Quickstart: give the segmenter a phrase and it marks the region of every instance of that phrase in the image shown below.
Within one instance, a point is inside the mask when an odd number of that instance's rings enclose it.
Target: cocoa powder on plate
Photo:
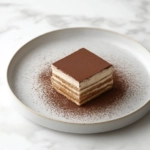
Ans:
[[[89,114],[98,112],[103,111],[109,107],[110,107],[117,104],[126,91],[127,87],[128,87],[124,79],[115,72],[117,71],[114,71],[114,76],[113,74],[114,81],[114,85],[112,89],[99,96],[83,105],[84,106],[78,106],[69,100],[65,97],[54,90],[51,85],[51,81],[50,79],[52,74],[51,71],[49,64],[38,76],[38,84],[40,84],[42,90],[41,90],[40,94],[41,100],[44,96],[44,101],[46,98],[46,104],[51,106],[55,107],[55,109],[59,110],[64,113],[64,115],[71,113],[72,114],[81,116],[85,114]]]

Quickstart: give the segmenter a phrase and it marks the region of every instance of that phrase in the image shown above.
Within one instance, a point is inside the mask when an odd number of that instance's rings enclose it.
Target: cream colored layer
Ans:
[[[98,91],[102,89],[103,89],[109,85],[113,85],[113,80],[111,80],[111,81],[104,84],[98,88],[94,88],[90,93],[92,93],[96,91]],[[88,95],[88,91],[87,93],[86,91],[84,95]],[[92,87],[91,86],[91,88],[92,88]]]
[[[97,82],[106,76],[108,76],[112,74],[113,72],[113,67],[109,67],[108,69],[103,70],[103,71],[96,74],[88,79],[83,81],[80,83],[76,80],[70,76],[66,74],[60,70],[55,67],[56,66],[51,65],[52,70],[52,74],[53,73],[56,75],[69,83],[70,83],[76,87],[82,89],[89,86],[89,85],[93,84]]]
[[[98,82],[97,82],[94,84],[90,86],[85,88],[86,89],[77,90],[74,88],[70,86],[69,87],[69,82],[68,85],[65,84],[64,82],[55,76],[52,76],[53,80],[58,81],[56,82],[60,83],[63,87],[64,85],[65,87],[66,85],[69,90],[70,90],[77,94],[78,95],[79,95],[87,91],[93,87],[97,86],[98,84],[102,84],[103,83],[109,79],[112,79],[112,75],[110,75],[104,78]]]
[[[98,93],[91,96],[87,98],[82,101],[78,102],[79,107],[80,106],[95,98],[100,95],[106,92],[112,88],[112,85],[108,86],[102,90],[98,92]]]
[[[90,96],[85,97],[82,101],[80,101],[74,97],[73,96],[72,94],[68,93],[69,92],[62,89],[64,88],[57,87],[57,85],[56,84],[52,82],[53,89],[54,87],[55,89],[55,90],[63,95],[76,104],[80,106],[91,100],[99,95],[100,95],[105,92],[112,88],[112,84],[111,84],[107,86],[101,90],[98,91],[94,94],[93,94]]]
[[[68,95],[72,95],[72,97],[73,97],[78,101],[80,101],[81,96],[80,95],[80,94],[72,92],[72,91],[66,88],[54,80],[52,80],[52,83],[56,85],[59,89],[65,89],[63,90],[67,92],[65,93],[71,93]],[[92,93],[96,91],[99,91],[104,88],[108,86],[108,85],[112,85],[113,84],[113,80],[111,80],[111,81],[106,83],[106,84],[103,85],[98,88],[95,88],[89,92],[86,93],[85,91],[85,94],[82,96],[89,95],[87,94]],[[92,88],[91,86],[90,88]]]

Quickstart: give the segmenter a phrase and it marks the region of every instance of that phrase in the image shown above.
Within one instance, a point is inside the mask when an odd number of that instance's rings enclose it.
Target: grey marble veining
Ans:
[[[5,7],[6,11],[8,11],[7,9],[14,11],[10,17],[10,20],[13,19],[25,21],[29,21],[29,23],[38,24],[44,22],[44,23],[55,27],[60,28],[83,24],[87,26],[91,26],[98,27],[106,28],[117,31],[121,31],[126,34],[127,32],[128,34],[133,31],[134,35],[135,33],[134,31],[138,32],[138,29],[141,33],[140,28],[144,28],[146,33],[149,33],[149,29],[147,24],[149,23],[149,17],[148,13],[149,13],[150,2],[148,1],[141,1],[137,0],[139,1],[124,1],[122,2],[122,6],[126,7],[127,14],[124,13],[126,12],[121,12],[122,16],[117,17],[115,18],[107,17],[103,17],[100,13],[96,16],[92,17],[82,15],[78,16],[73,16],[68,14],[66,15],[56,14],[56,12],[50,13],[38,11],[37,9],[30,7],[27,6],[29,5],[19,5],[11,3],[1,3],[0,6],[4,8]],[[118,7],[118,13],[120,8],[119,9]],[[117,0],[116,3],[118,2]]]

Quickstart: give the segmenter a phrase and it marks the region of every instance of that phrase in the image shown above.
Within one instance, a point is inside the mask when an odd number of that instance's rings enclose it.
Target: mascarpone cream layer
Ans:
[[[68,95],[73,95],[71,96],[78,100],[80,101],[80,94],[75,93],[74,94],[71,90],[67,89],[54,80],[52,82],[58,87],[60,87],[60,89],[65,89],[63,90],[67,92],[65,93],[71,93]],[[99,90],[103,89],[108,86],[110,89],[110,85],[114,84],[113,83],[113,80],[110,81],[104,84],[98,88],[95,88],[89,92],[85,93],[87,92],[85,92],[84,96],[94,92],[97,91],[101,91]]]
[[[113,72],[113,67],[110,67],[96,74],[89,78],[84,80],[81,82],[78,81],[73,78],[67,74],[66,74],[60,70],[58,69],[53,65],[51,65],[52,70],[52,74],[53,73],[61,78],[67,82],[72,84],[74,86],[78,88],[78,89],[82,89],[91,85],[92,84],[93,84],[106,77],[107,76],[111,75]]]
[[[112,79],[112,75],[110,75],[106,77],[99,81],[94,84],[93,84],[90,86],[83,89],[79,89],[77,90],[74,88],[70,86],[68,86],[70,85],[63,82],[63,81],[55,76],[52,76],[53,82],[56,82],[60,84],[60,85],[65,87],[65,86],[71,91],[74,93],[77,93],[75,94],[80,95],[85,92],[89,90],[94,87],[95,87],[100,84],[101,84],[110,79]],[[113,83],[113,80],[112,81]]]

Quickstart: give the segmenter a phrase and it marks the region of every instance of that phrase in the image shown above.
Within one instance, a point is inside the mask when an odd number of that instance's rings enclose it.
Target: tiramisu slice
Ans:
[[[81,105],[87,102],[112,88],[113,84],[113,66],[98,56],[84,48],[82,48],[66,57],[55,62],[51,65],[52,69],[52,75],[51,80],[53,88],[60,93],[65,96],[70,100],[80,106]]]

